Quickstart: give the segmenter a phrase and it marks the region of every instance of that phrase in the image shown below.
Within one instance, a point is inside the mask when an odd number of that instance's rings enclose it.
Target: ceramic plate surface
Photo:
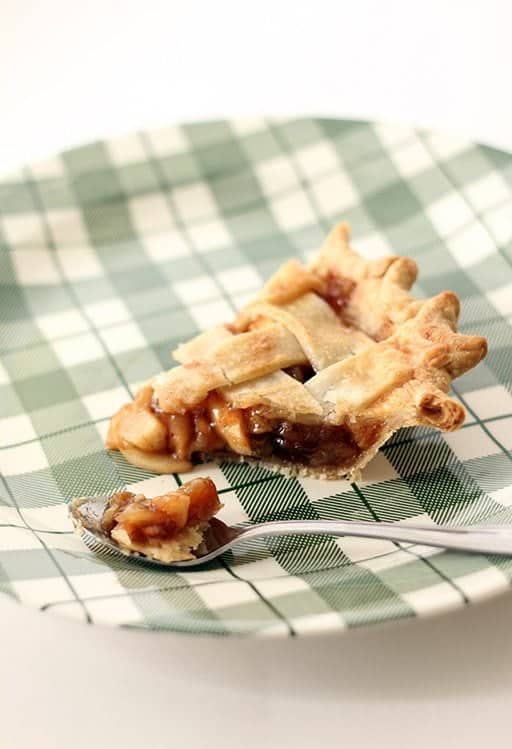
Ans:
[[[109,492],[150,478],[149,492],[175,478],[153,478],[102,448],[109,417],[145,379],[170,365],[170,352],[177,343],[213,325],[230,319],[286,257],[308,258],[334,223],[343,218],[352,224],[354,247],[369,258],[392,251],[411,256],[420,264],[418,295],[432,295],[449,287],[462,298],[461,331],[487,335],[490,349],[486,361],[454,383],[454,393],[468,409],[468,420],[460,431],[444,435],[421,428],[399,432],[370,465],[360,483],[287,479],[269,471],[236,464],[202,467],[196,473],[214,478],[226,504],[221,516],[229,522],[292,518],[331,518],[431,523],[512,523],[512,157],[504,152],[432,133],[374,123],[327,119],[254,120],[196,123],[136,133],[71,150],[0,179],[0,590],[27,605],[90,622],[125,627],[198,633],[297,636],[434,613],[463,606],[510,587],[512,560],[362,539],[288,538],[246,547],[201,571],[177,574],[92,554],[72,531],[65,504],[71,496]]]

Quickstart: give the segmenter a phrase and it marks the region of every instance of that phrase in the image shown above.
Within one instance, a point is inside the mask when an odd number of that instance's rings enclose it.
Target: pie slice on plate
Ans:
[[[112,418],[107,439],[107,448],[120,450],[128,461],[155,474],[188,471],[192,464],[213,458],[261,461],[283,471],[330,479],[356,475],[398,428],[420,425],[447,431],[458,428],[466,416],[461,404],[447,395],[452,380],[476,365],[487,353],[485,338],[456,333],[460,302],[455,294],[447,290],[430,299],[416,299],[408,292],[417,277],[416,263],[409,258],[393,256],[365,261],[350,247],[348,226],[342,223],[331,232],[317,256],[305,267],[295,260],[288,260],[265,285],[258,297],[241,311],[233,323],[217,327],[179,346],[173,354],[180,365],[151,379],[140,391],[133,402],[122,407]]]

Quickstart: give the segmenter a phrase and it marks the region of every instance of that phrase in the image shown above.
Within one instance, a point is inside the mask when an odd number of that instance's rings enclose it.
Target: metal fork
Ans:
[[[409,525],[381,522],[329,520],[307,520],[273,521],[244,526],[230,526],[217,518],[212,518],[204,537],[204,541],[193,560],[162,562],[139,553],[125,550],[115,544],[113,540],[102,532],[100,522],[110,497],[105,496],[79,498],[73,502],[70,509],[73,520],[85,542],[96,550],[108,550],[110,554],[140,560],[149,564],[179,569],[201,566],[213,560],[241,543],[267,537],[300,534],[361,537],[419,544],[466,552],[490,554],[512,555],[512,527],[476,526],[460,527]]]

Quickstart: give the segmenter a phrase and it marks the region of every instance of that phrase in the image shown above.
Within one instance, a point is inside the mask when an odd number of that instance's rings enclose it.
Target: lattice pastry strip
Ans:
[[[393,256],[367,262],[350,248],[348,227],[341,223],[327,238],[316,258],[306,268],[293,259],[284,264],[264,287],[256,300],[241,311],[232,325],[218,327],[179,346],[173,355],[182,365],[155,377],[135,400],[113,417],[107,446],[120,449],[131,462],[156,471],[182,470],[194,460],[213,455],[238,459],[242,456],[275,464],[278,468],[325,477],[341,477],[362,468],[394,431],[403,426],[425,425],[447,430],[458,428],[464,419],[463,406],[446,395],[452,379],[474,366],[486,354],[486,339],[455,333],[460,303],[451,291],[426,300],[417,300],[408,293],[417,275],[413,260]]]

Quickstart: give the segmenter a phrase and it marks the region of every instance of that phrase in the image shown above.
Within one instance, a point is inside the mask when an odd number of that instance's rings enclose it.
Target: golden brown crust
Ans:
[[[326,239],[317,258],[310,265],[323,278],[329,273],[339,273],[355,282],[354,290],[348,301],[345,313],[347,321],[357,329],[361,330],[375,340],[385,339],[394,332],[397,326],[414,315],[422,304],[408,293],[417,277],[417,264],[410,258],[391,256],[368,261],[356,254],[348,244],[349,236],[348,226],[343,223],[333,229]]]
[[[417,423],[420,425],[433,426],[444,431],[452,431],[460,427],[464,421],[465,417],[465,411],[461,404],[440,391],[431,390],[430,392],[419,393],[416,401],[417,413]]]
[[[298,419],[302,417],[322,417],[323,413],[322,405],[309,392],[302,384],[282,371],[278,370],[266,376],[230,387],[224,388],[220,391],[225,399],[236,408],[243,409],[249,408],[256,403],[268,406],[276,417]]]
[[[274,304],[258,303],[252,305],[245,319],[250,320],[260,317],[279,323],[296,338],[307,359],[316,371],[320,371],[331,364],[366,348],[374,342],[362,332],[345,327],[330,306],[319,295],[312,293],[306,293],[294,300],[280,306]]]
[[[181,366],[164,373],[155,378],[153,385],[155,398],[163,411],[171,413],[185,410],[199,403],[213,390],[253,379],[289,366],[308,363],[307,357],[296,339],[284,326],[269,324],[224,340],[201,359],[188,360]]]
[[[321,286],[321,282],[317,275],[307,268],[303,266],[295,259],[291,259],[283,264],[263,288],[258,298],[262,301],[268,302],[269,304],[280,305],[286,304],[311,291],[319,290]]]
[[[302,465],[297,469],[310,475],[335,477],[359,470],[399,427],[421,425],[447,430],[458,428],[464,419],[463,406],[446,395],[452,380],[477,364],[485,355],[488,347],[483,337],[462,335],[455,331],[461,305],[455,294],[447,290],[428,300],[415,299],[409,292],[418,271],[412,259],[393,256],[366,261],[350,248],[348,225],[340,224],[330,233],[316,258],[305,268],[294,260],[284,264],[253,302],[241,311],[232,327],[221,326],[178,347],[176,357],[183,365],[156,377],[150,387],[152,403],[166,413],[184,413],[201,402],[215,390],[236,410],[264,406],[273,418],[296,422],[348,426],[360,449],[350,466],[312,468]],[[136,457],[140,466],[146,444],[161,444],[163,439],[154,420],[135,414],[128,405],[113,418],[108,445],[138,451]],[[239,420],[224,419],[218,426],[230,448],[247,456],[251,451]],[[305,382],[298,382],[281,370],[296,366],[311,365],[316,374]],[[274,456],[274,461],[287,470],[295,464]],[[153,466],[160,448],[153,447]],[[140,403],[147,403],[147,391]]]

